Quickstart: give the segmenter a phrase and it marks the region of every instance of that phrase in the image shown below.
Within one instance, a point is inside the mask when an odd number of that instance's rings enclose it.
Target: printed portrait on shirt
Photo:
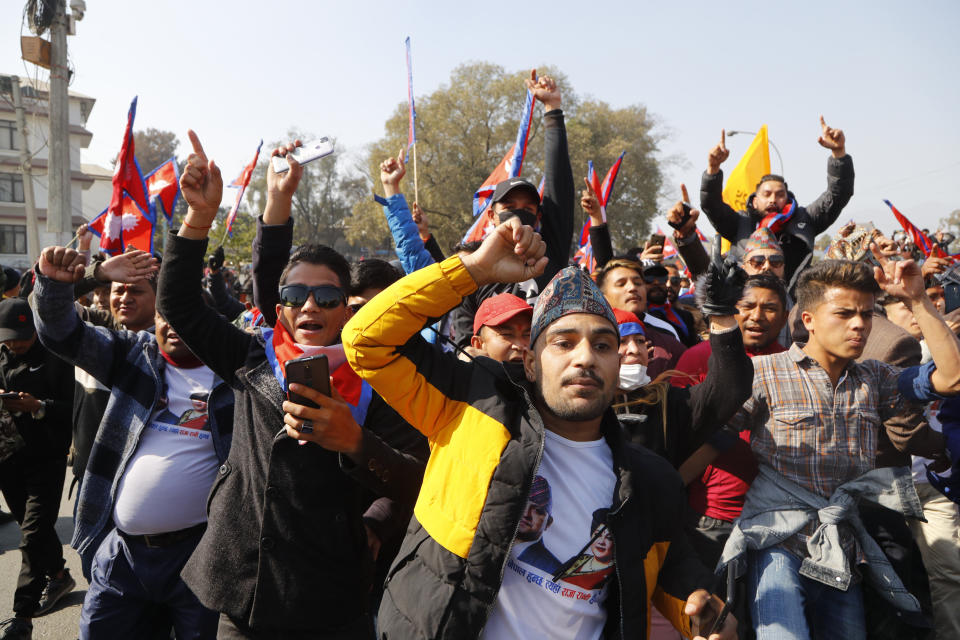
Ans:
[[[599,589],[612,574],[614,566],[615,544],[611,533],[607,525],[607,516],[610,509],[602,508],[594,511],[591,526],[591,536],[587,546],[581,553],[564,563],[564,569],[557,575],[558,580],[573,584],[586,589]]]
[[[548,481],[542,476],[537,475],[534,479],[529,496],[516,533],[515,542],[519,544],[531,543],[516,556],[518,560],[547,572],[556,571],[561,565],[560,561],[548,550],[543,541],[543,535],[553,523],[551,490]]]

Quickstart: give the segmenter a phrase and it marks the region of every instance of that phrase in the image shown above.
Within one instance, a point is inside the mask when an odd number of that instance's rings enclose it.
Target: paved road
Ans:
[[[77,638],[80,610],[87,585],[81,573],[79,557],[68,545],[73,531],[72,516],[72,500],[68,501],[66,496],[73,475],[68,467],[63,497],[56,529],[62,543],[67,564],[77,584],[73,592],[64,596],[54,611],[44,617],[35,619],[33,636],[34,640],[72,640]],[[21,563],[21,554],[18,549],[20,536],[19,529],[15,521],[0,525],[0,620],[12,616],[13,595]]]

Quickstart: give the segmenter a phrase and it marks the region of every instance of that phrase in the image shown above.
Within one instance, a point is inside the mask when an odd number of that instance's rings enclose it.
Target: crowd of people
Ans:
[[[948,307],[942,279],[952,260],[925,257],[902,237],[887,237],[869,225],[847,224],[821,259],[814,259],[814,242],[837,220],[854,191],[854,169],[843,132],[822,122],[819,144],[829,151],[826,192],[801,206],[781,175],[765,175],[741,212],[722,200],[724,140],[709,151],[697,210],[685,195],[667,213],[679,257],[665,258],[663,241],[617,253],[615,225],[606,223],[590,184],[577,196],[568,151],[561,90],[546,75],[526,85],[543,105],[546,154],[542,191],[521,177],[501,182],[492,195],[493,228],[482,241],[457,245],[448,257],[429,231],[426,214],[403,196],[403,155],[380,164],[381,203],[395,242],[397,261],[350,261],[326,245],[293,246],[292,201],[303,173],[288,144],[271,151],[290,166],[279,175],[268,162],[266,199],[253,242],[251,273],[233,278],[207,238],[222,199],[223,178],[195,132],[180,184],[188,212],[167,238],[162,258],[142,251],[90,256],[90,236],[81,229],[79,248],[47,247],[0,308],[0,488],[21,530],[22,569],[1,639],[31,638],[34,623],[75,588],[54,529],[70,456],[75,494],[73,546],[87,581],[79,638],[281,639],[548,638],[859,639],[960,638],[960,400],[960,316]],[[570,264],[577,202],[588,218],[595,264]],[[697,229],[703,215],[719,233],[708,248]]]

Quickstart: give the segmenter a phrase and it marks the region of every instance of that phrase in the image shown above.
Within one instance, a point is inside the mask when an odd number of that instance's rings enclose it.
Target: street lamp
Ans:
[[[767,138],[770,145],[775,151],[779,161],[781,168],[781,176],[785,177],[782,159],[782,157],[778,149],[771,139]],[[725,134],[731,137],[740,134],[757,136],[757,132],[746,131],[740,130],[728,130]]]

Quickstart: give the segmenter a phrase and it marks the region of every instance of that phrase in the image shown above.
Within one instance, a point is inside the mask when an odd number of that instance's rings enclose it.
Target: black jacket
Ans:
[[[356,464],[312,443],[301,446],[283,431],[283,392],[266,358],[262,336],[245,333],[202,303],[200,270],[208,243],[170,235],[158,285],[157,307],[192,351],[235,391],[235,418],[233,442],[227,461],[221,466],[208,501],[208,528],[181,576],[205,606],[225,613],[257,629],[332,632],[364,616],[373,567],[364,529],[364,512],[369,505],[368,490],[410,504],[418,489],[424,463],[414,455],[397,452],[405,448],[425,457],[423,438],[402,421],[377,395],[372,399],[364,424],[363,448]]]
[[[74,368],[49,351],[38,340],[24,355],[18,356],[5,347],[0,348],[0,388],[6,391],[27,392],[39,400],[47,400],[44,418],[34,419],[29,412],[13,416],[18,430],[26,445],[21,452],[29,458],[56,460],[65,460],[70,445]]]
[[[785,255],[785,277],[789,290],[793,289],[795,277],[810,261],[816,237],[834,223],[854,193],[854,172],[852,156],[846,155],[840,159],[829,157],[827,167],[827,190],[806,207],[798,206],[787,225],[777,234]],[[723,172],[719,171],[713,175],[703,173],[700,198],[701,209],[716,230],[735,247],[730,248],[732,256],[738,259],[742,257],[744,245],[757,226],[763,216],[751,207],[755,193],[748,198],[746,211],[736,212],[722,200]],[[793,193],[788,193],[789,198],[794,199]]]
[[[549,261],[544,273],[535,279],[536,291],[523,284],[499,284],[489,285],[464,298],[462,304],[451,312],[453,340],[460,347],[469,346],[473,331],[474,317],[481,303],[488,297],[502,293],[511,293],[531,302],[558,272],[568,265],[573,234],[575,193],[572,170],[570,163],[563,112],[557,108],[544,114],[545,153],[544,184],[541,208],[542,212],[540,234],[546,245],[546,256]]]
[[[618,393],[614,401],[619,418],[631,442],[647,447],[665,458],[677,468],[722,425],[740,409],[752,391],[753,365],[744,348],[740,330],[710,334],[711,352],[707,374],[702,383],[685,388],[666,385],[664,402],[653,404],[637,404],[627,407],[616,406],[630,400],[635,400],[640,392]]]

